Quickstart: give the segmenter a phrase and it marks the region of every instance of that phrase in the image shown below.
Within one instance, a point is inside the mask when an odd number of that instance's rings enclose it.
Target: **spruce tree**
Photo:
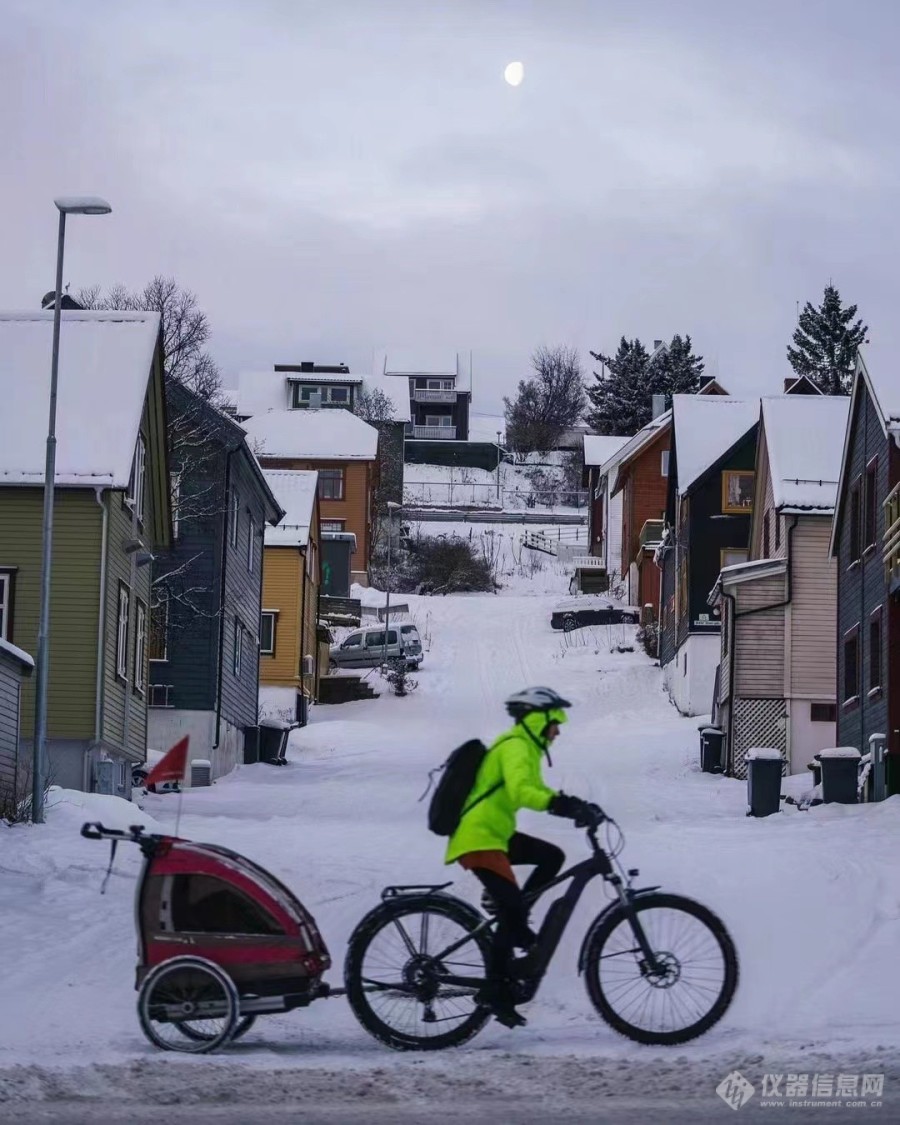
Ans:
[[[671,407],[672,396],[676,394],[695,394],[699,390],[700,378],[704,369],[703,357],[693,354],[691,337],[675,335],[666,348],[662,350],[651,365],[651,378],[654,394],[663,394],[666,398],[666,408]]]
[[[622,337],[616,355],[612,358],[599,353],[590,352],[593,358],[604,365],[604,372],[594,372],[597,382],[587,390],[592,407],[585,418],[593,431],[599,434],[630,436],[638,432],[650,419],[652,390],[649,372],[649,355],[639,339],[629,341]]]
[[[815,308],[808,301],[799,317],[798,325],[793,334],[793,346],[787,347],[787,358],[798,377],[807,376],[827,395],[846,395],[850,392],[858,347],[867,342],[867,326],[859,319],[852,323],[858,311],[855,304],[844,309],[838,289],[830,283],[825,289],[821,307]]]

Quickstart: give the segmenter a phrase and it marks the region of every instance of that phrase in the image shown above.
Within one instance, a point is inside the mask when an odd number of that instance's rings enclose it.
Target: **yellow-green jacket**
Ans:
[[[541,775],[541,761],[547,746],[541,734],[547,723],[547,713],[533,711],[493,743],[483,761],[467,803],[469,807],[449,841],[445,861],[449,864],[468,852],[488,850],[507,851],[510,838],[516,830],[516,812],[523,807],[545,812],[556,792],[546,786]],[[479,796],[498,785],[497,790],[478,802]],[[530,735],[522,729],[522,724],[527,725]]]

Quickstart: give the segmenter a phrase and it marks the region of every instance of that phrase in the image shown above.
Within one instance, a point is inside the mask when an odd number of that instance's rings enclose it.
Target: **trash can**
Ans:
[[[724,733],[720,728],[712,727],[703,727],[701,731],[701,772],[716,773],[723,773],[722,753]]]
[[[816,787],[820,785],[822,780],[822,769],[818,754],[816,754],[813,761],[807,764],[807,769],[811,771],[812,775],[813,786]]]
[[[780,797],[782,773],[784,761],[780,752],[774,748],[753,748],[748,751],[746,757],[748,769],[748,816],[764,817],[780,811]]]
[[[285,751],[290,725],[278,720],[264,720],[260,723],[259,732],[259,761],[275,765],[283,764],[285,759]]]
[[[822,767],[822,795],[824,803],[858,803],[858,783],[860,752],[854,747],[839,747],[823,750],[818,754]]]
[[[259,728],[255,726],[247,726],[244,731],[243,764],[256,764],[259,760]]]

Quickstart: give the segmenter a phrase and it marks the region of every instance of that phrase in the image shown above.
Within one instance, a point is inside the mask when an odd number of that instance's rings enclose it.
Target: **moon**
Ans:
[[[513,61],[508,64],[504,71],[504,79],[510,86],[515,87],[519,86],[522,82],[524,77],[524,64],[520,61]]]

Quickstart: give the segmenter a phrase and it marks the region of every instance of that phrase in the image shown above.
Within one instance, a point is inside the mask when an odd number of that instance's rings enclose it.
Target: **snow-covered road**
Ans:
[[[579,908],[540,995],[526,1010],[530,1026],[513,1032],[493,1024],[459,1054],[425,1061],[393,1054],[366,1036],[342,1000],[319,1001],[306,1011],[261,1020],[248,1036],[219,1057],[169,1060],[143,1040],[134,1011],[132,895],[139,857],[121,848],[106,896],[98,894],[107,850],[76,835],[85,812],[73,795],[50,812],[47,826],[0,831],[0,1099],[50,1100],[76,1088],[103,1105],[118,1072],[127,1101],[182,1100],[181,1086],[214,1090],[209,1100],[238,1099],[249,1081],[261,1091],[329,1075],[336,1098],[346,1083],[368,1083],[375,1092],[406,1087],[426,1102],[469,1095],[472,1081],[484,1082],[512,1107],[520,1103],[519,1079],[576,1109],[589,1075],[604,1083],[590,1096],[654,1099],[662,1112],[700,1098],[696,1119],[723,1108],[713,1089],[735,1066],[757,1085],[764,1072],[809,1072],[814,1053],[836,1074],[876,1064],[896,1089],[900,991],[894,960],[900,943],[900,797],[877,806],[825,807],[758,820],[745,818],[745,785],[699,773],[697,719],[680,719],[662,691],[660,672],[641,652],[610,652],[611,643],[632,638],[634,630],[583,630],[568,639],[548,627],[553,595],[471,596],[408,599],[430,648],[414,694],[313,710],[311,725],[294,735],[288,768],[243,767],[208,790],[189,791],[184,798],[180,834],[224,843],[262,863],[296,891],[316,915],[336,962],[336,983],[348,935],[386,883],[454,879],[454,890],[476,902],[474,880],[442,865],[442,842],[427,832],[421,795],[430,769],[466,737],[489,738],[504,726],[503,695],[530,683],[549,683],[574,701],[570,722],[554,748],[550,784],[599,802],[619,822],[627,837],[626,863],[642,868],[642,881],[694,896],[722,915],[741,953],[742,985],[727,1017],[704,1038],[673,1053],[639,1047],[618,1037],[593,1013],[575,967],[581,936],[603,902],[599,887]],[[580,834],[554,818],[528,813],[521,826],[558,842],[574,860],[584,846]],[[167,830],[174,828],[175,798],[150,795],[143,810]],[[553,1099],[543,1102],[544,1120],[553,1119]]]

